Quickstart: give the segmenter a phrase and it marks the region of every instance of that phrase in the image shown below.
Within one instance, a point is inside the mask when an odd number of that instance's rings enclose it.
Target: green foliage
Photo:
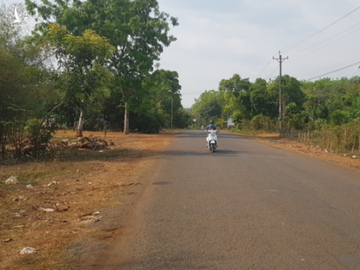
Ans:
[[[240,122],[239,115],[246,119],[251,119],[251,93],[250,89],[251,85],[248,78],[242,79],[238,74],[234,74],[233,77],[227,80],[223,79],[219,85],[219,91],[224,93],[224,112],[234,113],[239,112],[241,113],[232,116],[238,119],[234,121]]]
[[[57,24],[50,24],[47,35],[52,45],[56,50],[56,57],[61,68],[65,71],[57,76],[58,85],[58,89],[62,94],[61,104],[66,103],[61,108],[62,115],[67,119],[67,122],[72,122],[76,114],[81,110],[91,114],[95,111],[99,111],[103,100],[108,94],[108,87],[112,79],[110,71],[103,65],[112,54],[115,49],[109,42],[109,40],[96,34],[93,30],[88,29],[80,36],[75,36],[69,35],[67,29]]]
[[[0,142],[2,157],[3,160],[7,158],[5,153],[6,145],[10,143],[16,143],[24,138],[24,128],[28,119],[34,118],[43,119],[48,115],[48,106],[52,103],[52,99],[56,96],[56,93],[52,93],[53,87],[49,79],[52,75],[52,71],[48,69],[44,66],[44,57],[46,57],[50,48],[43,43],[34,44],[27,42],[26,38],[21,35],[21,27],[15,24],[10,24],[10,15],[13,16],[13,7],[2,6],[3,12],[0,13]],[[38,125],[38,131],[42,128]]]
[[[210,119],[218,118],[221,117],[222,113],[222,108],[225,102],[224,95],[222,92],[213,90],[209,90],[211,91],[206,91],[200,95],[199,99],[196,99],[194,104],[192,108],[195,115],[199,117],[200,119],[200,123],[206,126]]]
[[[338,126],[357,121],[360,117],[360,77],[344,78],[334,80],[326,78],[313,82],[300,82],[295,78],[285,74],[282,78],[282,106],[283,110],[282,121],[285,130],[320,130],[324,126],[329,125],[333,127]],[[205,91],[196,102],[193,106],[193,110],[201,117],[212,115],[209,108],[215,108],[214,104],[220,104],[221,110],[218,107],[216,111],[216,117],[230,115],[233,121],[241,130],[248,129],[260,130],[264,129],[264,125],[271,128],[274,132],[278,128],[276,124],[279,114],[279,77],[275,80],[267,82],[259,77],[253,84],[247,79],[243,79],[236,73],[231,79],[222,79],[219,85],[219,91]],[[221,96],[216,93],[222,93]]]
[[[177,128],[183,129],[188,127],[189,126],[191,121],[191,117],[190,113],[182,109],[180,109],[175,113],[174,122],[174,127]]]
[[[241,78],[239,74],[234,74],[231,78],[226,80],[226,79],[221,80],[220,84],[219,85],[219,91],[223,92],[232,93],[238,94],[242,92],[247,92],[249,89],[251,84],[248,78],[244,79]]]
[[[245,119],[246,121],[246,116],[244,115],[242,111],[235,111],[232,115],[232,117],[231,115],[232,120],[236,125],[241,126],[241,124],[242,124]]]
[[[347,117],[352,120],[355,120],[359,118],[360,116],[360,98],[359,96],[354,99],[353,99],[351,107],[348,109],[347,113]]]
[[[174,71],[167,71],[160,69],[162,70],[157,70],[148,76],[143,84],[143,92],[147,94],[142,100],[141,104],[136,110],[141,113],[145,113],[149,110],[156,110],[161,111],[164,117],[164,121],[162,123],[161,128],[171,128],[171,113],[173,110],[173,126],[174,128],[176,123],[178,122],[177,117],[180,117],[178,111],[182,109],[181,100],[181,96],[180,92],[181,88],[178,77],[179,77],[178,73]]]
[[[260,130],[264,129],[266,124],[270,119],[269,117],[264,116],[261,114],[253,117],[251,121],[254,129],[256,130]]]
[[[288,117],[287,122],[288,126],[295,129],[296,130],[303,130],[305,127],[304,115],[297,113],[299,114],[294,114]]]
[[[251,93],[250,94],[250,99],[252,111],[252,115],[257,115],[261,114],[273,118],[278,116],[278,106],[276,106],[276,102],[278,98],[271,94],[269,90],[268,91],[267,82],[264,80],[259,78],[251,85],[250,89]]]
[[[298,106],[302,106],[305,101],[305,97],[306,97],[305,93],[301,90],[301,83],[295,78],[288,75],[284,75],[282,78],[282,87],[283,101],[285,102],[285,106],[290,103],[293,102]],[[268,87],[271,96],[274,98],[275,104],[278,104],[279,100],[279,78],[277,78],[277,79],[271,82]]]
[[[56,131],[55,118],[51,119],[47,119],[42,122],[38,119],[30,119],[26,122],[26,126],[24,127],[26,137],[30,138],[31,144],[34,147],[30,150],[32,158],[38,158],[44,155],[47,148],[47,145],[55,132]]]
[[[147,114],[142,114],[137,117],[136,116],[136,121],[135,123],[138,128],[139,132],[151,134],[155,133],[159,133],[164,124],[165,119],[164,116],[161,111],[152,110],[145,113]]]
[[[332,112],[330,116],[330,120],[331,124],[336,125],[340,125],[344,123],[346,123],[346,113],[343,111],[337,110],[333,112]]]
[[[30,151],[33,158],[39,158],[47,152],[48,143],[56,129],[65,124],[71,128],[81,113],[85,119],[85,124],[88,128],[97,129],[119,128],[123,122],[125,107],[133,112],[130,115],[133,120],[132,129],[148,133],[158,133],[161,129],[170,127],[172,111],[174,127],[187,127],[190,122],[190,114],[182,110],[179,77],[176,71],[157,70],[153,72],[154,63],[159,60],[164,47],[169,45],[177,39],[169,34],[170,26],[178,25],[177,19],[160,10],[156,0],[134,0],[54,1],[41,0],[37,1],[26,0],[27,11],[34,16],[38,23],[30,36],[22,36],[22,24],[12,24],[14,6],[3,6],[0,15],[0,149],[3,159],[7,158],[6,149],[10,143],[18,145],[27,136],[32,146]],[[18,146],[15,156],[24,156],[23,150]],[[23,15],[25,9],[19,7],[18,11]],[[52,64],[59,68],[54,71]]]
[[[217,119],[219,120],[216,120],[214,124],[215,124],[216,127],[220,129],[225,126],[225,123],[222,122],[222,119]]]
[[[54,17],[57,24],[67,28],[70,34],[74,36],[80,36],[87,31],[95,31],[107,39],[109,39],[111,44],[114,48],[112,57],[107,62],[107,66],[112,73],[114,77],[113,91],[117,91],[121,93],[121,100],[118,100],[118,106],[139,113],[138,109],[141,105],[143,99],[147,97],[146,89],[142,88],[142,84],[153,68],[154,62],[159,60],[164,47],[169,45],[177,39],[169,33],[170,25],[174,26],[178,25],[177,19],[159,10],[159,6],[157,0],[114,0],[74,1],[72,5],[67,1],[60,1],[52,2],[45,0],[41,0],[41,4],[30,0],[26,0],[28,10],[32,15],[37,9],[44,22],[37,24],[37,30],[44,36],[48,35],[48,25]],[[73,38],[68,41],[72,44],[77,40]]]
[[[205,104],[200,113],[200,116],[203,118],[216,118],[221,116],[222,110],[221,106],[216,101],[212,101],[212,102]]]

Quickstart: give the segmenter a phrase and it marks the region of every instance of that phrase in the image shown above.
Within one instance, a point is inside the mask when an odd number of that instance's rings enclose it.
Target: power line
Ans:
[[[354,56],[341,61],[327,66],[322,68],[311,71],[308,71],[304,73],[301,73],[301,74],[297,76],[300,77],[307,74],[311,73],[311,74],[325,70],[334,67],[332,66],[337,66],[341,64],[344,64],[348,62],[352,61],[357,58],[360,57],[360,53],[359,55]]]
[[[344,71],[338,73],[337,76],[339,78],[345,77],[349,77],[347,74],[349,74],[350,71],[352,75],[353,74],[356,74],[354,73],[359,72],[359,70],[357,67],[355,72],[351,72],[354,71],[352,69],[348,70],[344,69]],[[342,74],[346,74],[347,75],[340,75]],[[350,79],[352,77],[354,76],[350,76]]]
[[[360,63],[360,61],[357,62],[338,69],[322,74],[318,76],[313,77],[306,80],[312,80],[316,78],[322,77],[336,72],[339,71],[346,69],[355,65],[359,65]]]
[[[310,54],[320,50],[340,40],[360,30],[360,28],[350,33],[349,34],[342,37],[328,44],[317,49],[306,54],[294,59],[288,62],[290,62],[295,61]]]
[[[257,78],[259,78],[261,74],[265,71],[268,66],[269,66],[273,59],[270,59],[267,63],[259,73],[256,77]]]
[[[267,76],[267,78],[270,78],[274,72],[278,69],[278,65],[270,74],[270,75]]]
[[[343,33],[356,26],[360,24],[360,23],[358,23],[348,28],[343,31],[341,31],[341,32],[334,35],[329,38],[324,40],[309,47],[294,53],[289,55],[290,56],[292,56],[307,50],[314,47],[331,39]],[[358,29],[353,32],[349,34],[351,34],[359,30],[359,29]],[[345,38],[343,37],[339,39]]]
[[[357,10],[360,9],[360,6],[345,15],[339,19],[322,29],[307,37],[297,42],[282,49],[280,50],[284,52],[301,44],[310,39],[319,34],[325,30],[332,26],[343,19],[351,14]]]

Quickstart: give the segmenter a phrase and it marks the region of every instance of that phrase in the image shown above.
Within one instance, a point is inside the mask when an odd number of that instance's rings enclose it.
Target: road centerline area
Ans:
[[[233,134],[223,133],[218,134],[219,147],[215,153],[209,152],[205,146],[205,134],[200,131],[183,131],[165,150],[154,173],[145,174],[138,180],[144,183],[143,194],[131,218],[125,222],[126,230],[114,243],[107,255],[101,258],[96,264],[88,265],[86,269],[346,269],[360,269],[360,215],[358,209],[360,202],[360,172],[333,163],[265,145]]]

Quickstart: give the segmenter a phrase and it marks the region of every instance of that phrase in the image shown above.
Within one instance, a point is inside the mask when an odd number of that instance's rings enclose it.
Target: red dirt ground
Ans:
[[[102,152],[91,150],[67,150],[59,153],[59,157],[52,162],[33,162],[24,164],[8,166],[0,166],[0,269],[53,269],[58,267],[64,259],[66,247],[92,233],[89,224],[103,219],[101,214],[105,208],[112,207],[118,203],[114,199],[122,195],[138,176],[155,161],[156,157],[171,141],[178,132],[167,132],[155,135],[131,134],[126,136],[122,134],[110,132],[106,134],[106,139],[103,132],[84,132],[84,136],[103,137],[107,142],[111,142],[115,144]],[[75,139],[75,132],[69,131],[59,131],[54,139],[58,140],[64,138]],[[38,251],[34,254],[20,255],[20,251],[25,247],[33,247]],[[18,178],[17,185],[6,185],[5,180],[12,175]],[[30,190],[25,187],[31,183],[35,188]]]

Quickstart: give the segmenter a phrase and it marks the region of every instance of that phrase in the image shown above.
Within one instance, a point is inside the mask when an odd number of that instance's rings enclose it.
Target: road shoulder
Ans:
[[[348,153],[340,154],[336,154],[321,148],[317,145],[308,144],[300,143],[295,140],[284,138],[279,138],[278,134],[270,134],[250,135],[246,135],[232,132],[228,131],[220,131],[222,132],[236,135],[250,139],[264,144],[283,149],[299,153],[304,155],[321,159],[337,163],[342,165],[360,170],[360,158],[355,154]]]

